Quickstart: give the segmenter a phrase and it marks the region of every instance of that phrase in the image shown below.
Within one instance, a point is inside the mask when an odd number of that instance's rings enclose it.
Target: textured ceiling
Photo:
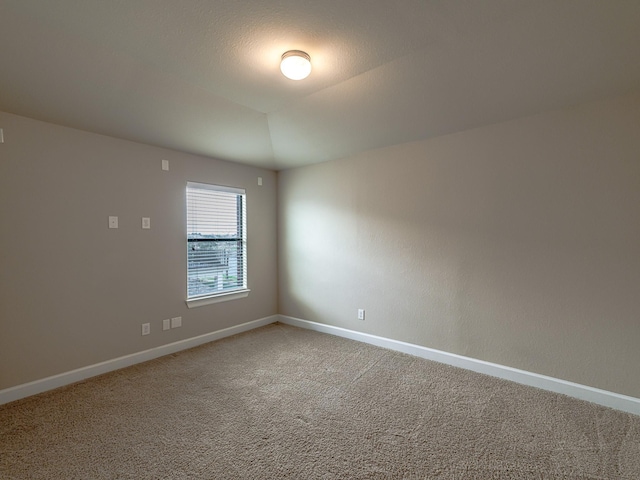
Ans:
[[[0,110],[77,128],[202,155],[274,169],[279,169],[340,158],[369,149],[437,136],[613,95],[640,88],[640,0],[394,0],[55,0],[0,0]],[[311,54],[313,70],[309,78],[298,83],[287,79],[279,72],[279,57],[288,49],[301,49]]]

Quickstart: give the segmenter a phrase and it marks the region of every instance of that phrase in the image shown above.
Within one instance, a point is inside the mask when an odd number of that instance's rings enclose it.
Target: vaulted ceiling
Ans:
[[[101,0],[0,0],[0,110],[103,134],[188,152],[277,170],[336,159],[370,149],[437,136],[640,89],[640,0]],[[279,71],[280,55],[290,49],[302,49],[311,55],[313,70],[310,78],[297,82],[285,78]]]

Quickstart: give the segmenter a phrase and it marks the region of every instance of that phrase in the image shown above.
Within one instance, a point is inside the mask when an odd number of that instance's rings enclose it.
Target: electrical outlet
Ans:
[[[169,319],[164,319],[163,322],[163,331],[169,330],[171,327],[171,320]]]
[[[171,318],[171,328],[177,328],[182,326],[182,318],[180,315],[179,317],[175,317]]]
[[[169,161],[163,159],[161,163],[163,172],[164,171],[169,171]]]
[[[358,309],[358,319],[360,320],[364,320],[365,318],[365,310],[363,309]]]
[[[149,229],[151,228],[150,223],[150,217],[142,217],[142,229]]]
[[[112,229],[117,229],[118,227],[118,217],[116,216],[109,216],[109,228]]]
[[[146,323],[142,324],[142,335],[149,335],[150,333],[150,323]]]

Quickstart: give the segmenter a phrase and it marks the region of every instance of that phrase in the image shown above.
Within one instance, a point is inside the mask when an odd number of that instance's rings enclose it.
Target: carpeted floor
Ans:
[[[0,479],[460,479],[467,478],[490,479],[640,479],[640,417],[349,340],[279,324],[275,324],[0,407]]]

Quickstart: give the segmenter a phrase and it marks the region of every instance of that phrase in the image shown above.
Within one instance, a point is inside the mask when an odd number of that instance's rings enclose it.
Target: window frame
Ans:
[[[247,197],[245,189],[220,185],[188,181],[185,189],[186,225],[185,229],[187,238],[186,247],[186,303],[188,308],[192,308],[215,303],[233,300],[248,296],[250,290],[248,286],[247,245]],[[207,241],[206,239],[190,239],[189,202],[190,188],[196,190],[205,190],[235,194],[240,200],[237,211],[237,236],[233,238],[213,239],[208,241],[215,242],[240,242],[242,259],[237,264],[242,270],[242,285],[235,288],[222,290],[215,293],[207,293],[190,296],[189,287],[190,276],[189,259],[189,252],[192,244]],[[216,215],[215,211],[212,216]]]

